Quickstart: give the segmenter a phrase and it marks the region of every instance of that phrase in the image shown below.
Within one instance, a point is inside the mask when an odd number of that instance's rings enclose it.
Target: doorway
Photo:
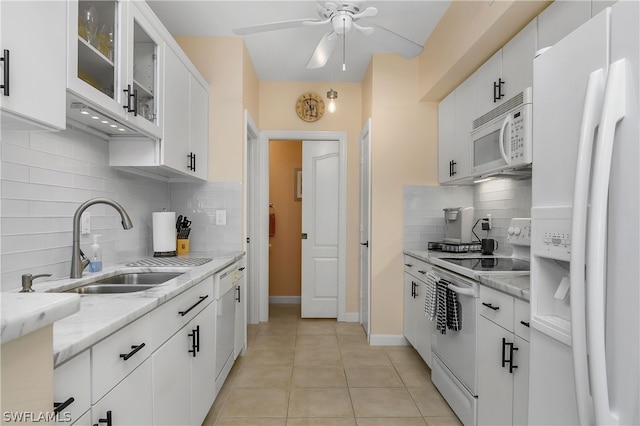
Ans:
[[[247,141],[249,151],[246,158],[257,158],[255,168],[248,170],[248,175],[254,176],[248,178],[247,183],[248,198],[255,202],[247,204],[247,217],[255,218],[256,225],[255,230],[251,235],[247,234],[259,260],[257,262],[257,277],[253,285],[258,288],[253,289],[251,293],[257,293],[259,300],[254,313],[261,323],[269,320],[269,215],[269,140],[308,141],[336,141],[338,146],[338,170],[340,177],[338,187],[338,210],[337,219],[338,223],[337,254],[337,321],[346,321],[346,220],[347,216],[346,207],[346,168],[347,136],[346,132],[317,131],[262,131],[258,140],[252,141]],[[247,170],[251,166],[247,163]]]

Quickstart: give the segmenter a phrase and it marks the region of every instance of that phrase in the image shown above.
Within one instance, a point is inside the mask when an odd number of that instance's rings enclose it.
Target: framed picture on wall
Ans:
[[[301,201],[302,197],[302,169],[300,168],[295,168],[294,171],[294,201]]]

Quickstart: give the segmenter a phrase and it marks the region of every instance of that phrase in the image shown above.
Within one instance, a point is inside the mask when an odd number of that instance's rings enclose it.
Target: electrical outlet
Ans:
[[[488,229],[491,230],[492,228],[492,214],[489,213],[485,216],[487,216],[488,222]]]
[[[86,211],[81,215],[81,234],[83,235],[90,234],[91,230],[90,227],[90,213]]]
[[[226,210],[216,210],[215,221],[217,226],[218,225],[226,225]]]

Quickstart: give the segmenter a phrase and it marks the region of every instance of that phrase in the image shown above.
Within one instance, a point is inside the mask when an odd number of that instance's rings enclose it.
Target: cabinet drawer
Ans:
[[[55,424],[69,424],[78,420],[91,406],[90,393],[91,389],[90,374],[90,351],[87,350],[63,364],[54,369],[54,407],[60,403],[67,406],[60,409],[58,418],[62,421]]]
[[[213,301],[213,276],[210,276],[195,286],[189,289],[167,302],[160,306],[151,313],[152,321],[152,339],[154,349],[159,347],[200,312],[210,303]]]
[[[150,315],[145,315],[92,347],[91,351],[92,361],[91,369],[92,373],[92,403],[95,403],[119,382],[152,354],[151,334],[152,328]]]
[[[531,341],[529,339],[530,327],[529,328],[530,320],[530,304],[526,302],[519,299],[515,299],[515,307],[514,324],[515,334],[527,341]]]
[[[480,300],[479,313],[486,318],[496,323],[506,329],[512,332],[514,331],[513,323],[514,321],[514,297],[485,286],[482,286],[480,293]]]
[[[404,259],[405,271],[406,272],[421,280],[425,281],[427,272],[431,270],[432,266],[426,262],[416,258],[409,256],[405,255]]]

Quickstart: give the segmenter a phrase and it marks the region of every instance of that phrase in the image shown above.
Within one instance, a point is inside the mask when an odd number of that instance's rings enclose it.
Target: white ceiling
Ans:
[[[320,39],[331,27],[327,26],[308,26],[261,33],[244,36],[245,42],[260,81],[316,81],[361,82],[373,53],[391,53],[372,42],[357,31],[350,31],[346,37],[346,71],[342,72],[342,43],[338,44],[326,67],[313,70],[306,69],[306,65]],[[212,0],[147,0],[149,5],[173,36],[213,36],[236,37],[231,31],[235,28],[294,19],[320,19],[315,0],[280,1]],[[417,43],[423,45],[449,5],[451,0],[409,1],[370,1],[362,2],[361,10],[370,5],[378,8],[378,16],[362,19],[358,22],[363,26],[368,22],[375,23]]]

